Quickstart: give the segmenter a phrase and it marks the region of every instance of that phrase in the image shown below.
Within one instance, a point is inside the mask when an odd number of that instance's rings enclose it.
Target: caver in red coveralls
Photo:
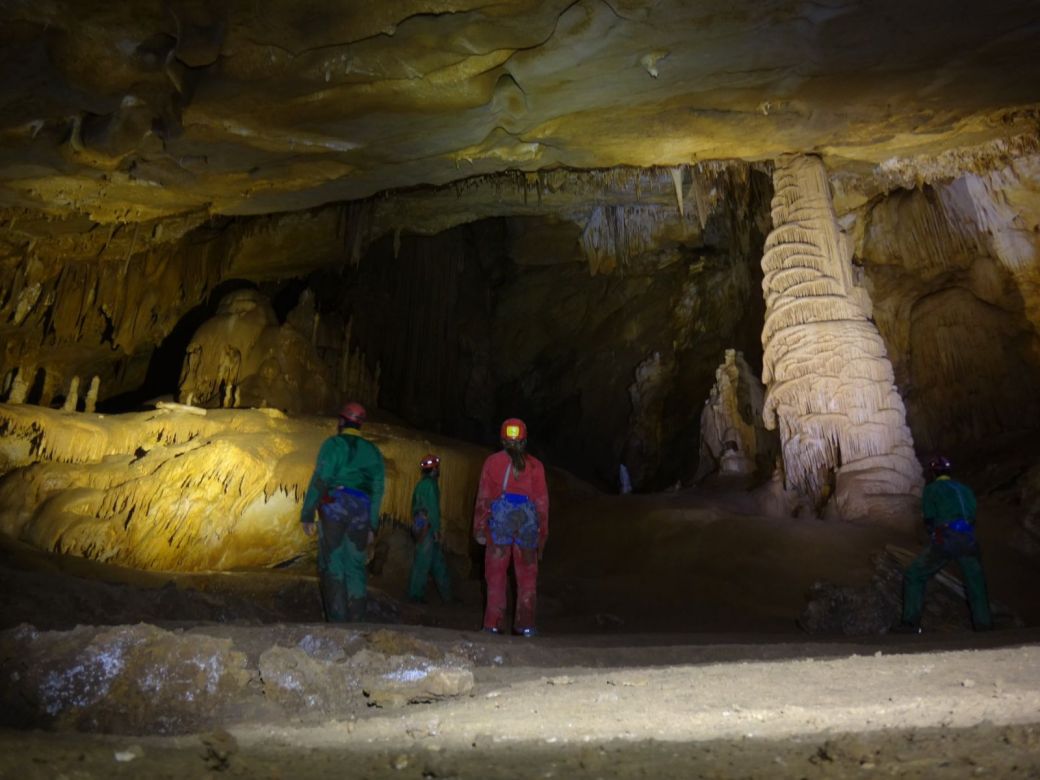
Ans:
[[[525,452],[526,428],[521,420],[509,419],[502,424],[502,442],[505,449],[488,457],[482,469],[474,515],[474,535],[479,544],[485,544],[485,574],[487,585],[487,603],[483,623],[484,630],[502,634],[506,628],[508,567],[512,559],[517,585],[517,600],[513,631],[524,636],[534,636],[538,563],[547,540],[549,503],[543,463]],[[523,462],[523,470],[517,468],[516,460]]]

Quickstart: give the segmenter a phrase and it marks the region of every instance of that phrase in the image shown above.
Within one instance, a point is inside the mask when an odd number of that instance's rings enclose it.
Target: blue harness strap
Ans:
[[[491,505],[491,515],[488,526],[492,542],[497,545],[515,545],[522,549],[534,549],[538,548],[539,526],[537,511],[529,496],[523,494],[507,492],[506,488],[511,474],[511,463],[507,468],[503,485],[503,492]]]
[[[359,547],[365,546],[370,528],[370,500],[368,495],[359,490],[342,486],[332,489],[324,502],[320,503],[318,509],[321,520],[326,523],[342,527],[342,531]]]

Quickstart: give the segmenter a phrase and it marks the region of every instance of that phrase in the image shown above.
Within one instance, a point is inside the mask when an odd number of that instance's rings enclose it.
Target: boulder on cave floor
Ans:
[[[814,583],[807,597],[807,605],[798,620],[799,627],[811,634],[838,634],[856,636],[885,633],[900,621],[902,605],[903,572],[917,553],[889,544],[885,550],[874,557],[874,575],[866,586],[853,586],[821,581]],[[928,631],[971,630],[972,626],[964,589],[961,581],[944,570],[929,581],[921,624]],[[990,602],[994,620],[1003,625],[1023,625],[1022,620],[1003,604]]]
[[[167,631],[147,624],[132,626],[100,627],[80,626],[70,631],[39,631],[27,624],[0,633],[0,658],[3,680],[0,690],[0,725],[17,728],[37,728],[132,734],[172,734],[197,732],[234,722],[349,717],[369,706],[399,706],[414,702],[426,702],[467,693],[473,688],[473,662],[462,655],[393,631],[364,632],[355,628],[320,626],[290,630],[237,631],[216,626],[205,629]]]

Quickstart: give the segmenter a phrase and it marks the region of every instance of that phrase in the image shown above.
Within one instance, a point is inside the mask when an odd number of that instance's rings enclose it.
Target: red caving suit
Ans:
[[[506,628],[507,585],[509,564],[512,558],[517,584],[517,600],[514,628],[516,632],[535,628],[535,616],[538,561],[547,539],[549,500],[543,464],[531,455],[525,455],[525,469],[519,473],[514,469],[508,452],[502,450],[488,457],[482,469],[474,515],[474,536],[487,540],[485,555],[485,574],[487,585],[487,603],[483,623],[484,628],[504,632]],[[537,531],[532,527],[503,531],[497,521],[500,516],[498,509],[509,504],[517,508],[511,514],[522,526],[524,511],[533,521],[536,514]]]

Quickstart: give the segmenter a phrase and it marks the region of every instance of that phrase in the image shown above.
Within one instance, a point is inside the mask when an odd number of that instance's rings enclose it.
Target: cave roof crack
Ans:
[[[339,41],[295,50],[276,42],[242,34],[242,40],[259,47],[271,47],[284,52],[294,60],[305,55],[332,49],[346,48],[378,39],[395,37],[399,29],[410,21],[418,19],[434,19],[461,15],[466,16],[475,16],[485,9],[500,7],[510,7],[510,3],[489,3],[460,11],[451,10],[440,12],[423,12],[411,14],[388,24],[387,28],[376,33],[345,41]],[[559,17],[573,6],[583,2],[583,0],[574,0],[557,14],[557,20],[552,32],[541,42],[525,48],[536,48],[552,38],[558,25]],[[625,19],[605,0],[599,0],[602,4],[607,6],[617,17]],[[474,51],[470,53],[484,55],[496,50]]]

